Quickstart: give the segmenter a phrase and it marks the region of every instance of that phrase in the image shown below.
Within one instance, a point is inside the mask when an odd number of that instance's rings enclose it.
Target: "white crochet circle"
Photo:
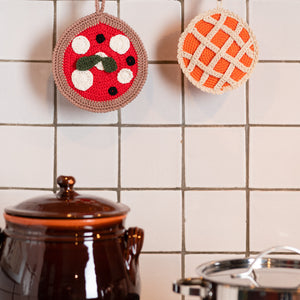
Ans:
[[[133,77],[133,73],[130,69],[124,68],[120,70],[117,76],[118,81],[123,84],[129,83],[132,79]]]
[[[110,44],[109,44],[111,49],[119,54],[124,54],[128,51],[130,47],[130,43],[129,39],[126,36],[119,34],[110,39]]]
[[[95,65],[95,66],[98,70],[103,71],[104,69],[102,62],[100,62]],[[95,54],[99,56],[102,57],[107,57],[107,55],[103,52],[99,52]]]
[[[72,43],[72,47],[73,51],[77,54],[84,54],[88,51],[90,47],[90,43],[88,39],[86,37],[82,36],[77,36],[77,37],[73,39]]]
[[[71,77],[73,83],[75,88],[79,90],[84,91],[88,90],[93,84],[93,74],[89,71],[84,71],[74,70]]]

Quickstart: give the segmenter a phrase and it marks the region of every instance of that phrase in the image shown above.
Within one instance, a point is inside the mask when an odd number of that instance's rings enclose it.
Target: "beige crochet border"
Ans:
[[[105,6],[102,6],[101,11],[96,7],[96,12],[90,15],[84,17],[78,20],[74,23],[66,30],[58,41],[53,52],[53,63],[52,67],[54,80],[58,88],[62,95],[75,105],[83,109],[94,112],[106,112],[118,109],[131,102],[140,92],[147,78],[148,62],[146,51],[139,37],[133,29],[125,22],[111,15],[102,12]],[[83,97],[70,87],[66,79],[63,68],[64,58],[64,54],[66,49],[76,35],[88,28],[99,24],[99,22],[121,30],[130,40],[137,53],[138,72],[131,87],[122,95],[120,97],[113,100],[103,101],[93,101]]]
[[[216,8],[206,12],[195,17],[189,24],[180,37],[178,45],[177,58],[180,66],[183,72],[190,82],[198,88],[205,92],[216,94],[222,94],[226,91],[237,88],[248,80],[258,60],[258,47],[256,39],[251,29],[247,23],[237,15],[232,12],[221,7]],[[183,51],[183,45],[186,37],[190,32],[201,42],[195,53],[192,55]],[[216,34],[221,27],[230,37],[221,49],[210,42],[211,38]],[[202,19],[216,26],[205,37],[201,35],[194,26]],[[204,65],[199,59],[204,48],[207,47],[216,53],[217,53],[208,66]],[[225,74],[220,73],[213,70],[216,64],[221,57],[222,57],[231,63]],[[235,58],[234,58],[226,53],[226,52],[234,40],[241,48],[241,49]],[[230,76],[235,66],[247,74],[239,81],[232,80]],[[226,26],[222,26],[228,15],[239,22],[235,31],[234,31]],[[220,79],[214,89],[203,86],[210,74]],[[189,74],[197,64],[204,72],[199,82],[197,81]],[[253,59],[251,66],[249,67],[244,66],[239,60],[245,53]],[[250,38],[246,44],[242,40],[239,35],[240,31],[244,28],[249,32]],[[218,13],[222,14],[220,20],[216,20],[210,16]],[[185,66],[183,58],[186,58],[190,60],[188,67]],[[222,86],[227,81],[230,85],[221,90]],[[249,51],[249,48],[253,43],[254,51]]]

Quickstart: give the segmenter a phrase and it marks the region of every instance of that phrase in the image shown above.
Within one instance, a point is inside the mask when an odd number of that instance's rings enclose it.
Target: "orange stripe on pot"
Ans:
[[[23,217],[14,216],[4,213],[5,220],[12,223],[17,224],[28,226],[35,226],[56,227],[60,227],[67,228],[74,227],[97,226],[105,226],[115,224],[120,222],[127,216],[125,215],[117,216],[113,217],[101,218],[77,219],[42,219]]]

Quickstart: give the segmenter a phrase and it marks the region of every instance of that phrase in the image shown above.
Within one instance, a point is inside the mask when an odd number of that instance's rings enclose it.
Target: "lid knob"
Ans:
[[[72,199],[74,195],[78,195],[77,194],[73,189],[73,185],[74,185],[76,181],[74,177],[70,176],[59,176],[57,179],[57,183],[60,187],[60,189],[57,194],[57,197],[64,200],[68,200]]]

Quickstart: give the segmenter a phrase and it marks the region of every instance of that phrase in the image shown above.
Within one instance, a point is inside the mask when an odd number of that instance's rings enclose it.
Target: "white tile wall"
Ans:
[[[230,93],[226,93],[222,95],[216,95],[205,93],[201,91],[189,83],[188,80],[185,80],[185,116],[186,124],[193,125],[214,125],[212,124],[227,125],[233,124],[237,125],[246,123],[246,96],[245,85],[235,90]]]
[[[6,187],[29,187],[48,188],[52,186],[53,182],[54,148],[53,139],[54,141],[54,130],[50,127],[1,126],[0,129],[1,151],[0,162],[1,166],[0,175],[1,186]]]
[[[0,50],[0,55],[1,59],[47,60],[51,59],[53,35],[53,17],[54,7],[52,1],[15,1],[5,0],[0,2],[1,19],[0,34],[2,40]]]
[[[245,251],[246,219],[245,209],[246,205],[246,196],[244,191],[189,191],[185,193],[185,226],[186,248],[189,251]],[[216,223],[223,224],[220,226],[216,226]],[[234,214],[230,213],[234,210]]]
[[[140,258],[141,278],[142,290],[140,299],[164,299],[177,300],[181,298],[179,296],[172,292],[172,284],[175,278],[180,278],[180,263],[181,259],[180,255],[176,254],[143,254]]]
[[[124,191],[121,195],[121,201],[130,207],[131,209],[127,219],[127,226],[134,227],[138,226],[143,228],[145,232],[145,239],[143,249],[146,251],[180,251],[182,242],[182,218],[181,191]],[[144,210],[146,208],[148,214],[141,214],[140,212]]]
[[[181,21],[181,9],[179,1],[167,1],[153,0],[149,1],[129,0],[123,0],[120,7],[121,9],[120,14],[121,18],[134,28],[141,38],[142,38],[150,60],[176,60],[177,42],[180,35]]]
[[[118,143],[117,128],[111,127],[61,127],[57,129],[57,152],[58,174],[72,174],[78,181],[77,186],[88,187],[117,187],[118,162],[117,149]]]
[[[261,124],[299,124],[300,103],[299,102],[298,90],[300,73],[300,68],[299,64],[283,63],[259,63],[254,74],[250,81],[250,94],[249,109],[250,123]]]
[[[35,62],[31,63],[23,62],[0,62],[0,75],[2,79],[2,83],[0,91],[0,97],[2,100],[2,107],[0,111],[0,115],[1,123],[45,124],[49,124],[53,123],[54,115],[53,82],[50,78],[51,70],[51,65],[48,63],[43,63]]]
[[[277,244],[287,244],[300,247],[297,237],[300,183],[300,111],[298,91],[300,53],[299,22],[298,13],[300,5],[299,0],[223,0],[223,6],[248,20],[258,40],[260,60],[249,82],[238,89],[221,96],[210,95],[199,91],[184,78],[176,62],[177,42],[181,32],[194,16],[216,6],[217,0],[106,0],[106,12],[120,17],[138,33],[143,41],[149,57],[149,75],[142,91],[134,101],[121,110],[103,114],[97,114],[81,110],[68,102],[55,88],[51,72],[52,52],[55,42],[66,28],[79,18],[94,11],[94,1],[46,0],[1,0],[0,5],[0,97],[2,105],[0,112],[0,209],[30,197],[51,192],[56,188],[54,178],[62,174],[74,175],[77,181],[76,185],[81,191],[128,204],[131,209],[126,221],[126,226],[138,226],[145,229],[145,242],[141,258],[142,300],[162,299],[167,300],[182,299],[171,291],[172,282],[184,275],[190,276],[198,263],[214,259],[248,255]],[[2,217],[0,227],[5,225]]]
[[[299,191],[252,191],[250,197],[250,238],[251,250],[261,251],[271,246],[269,245],[288,245],[300,248],[300,244],[298,230],[300,223],[298,214],[300,207],[299,198],[300,194]]]
[[[122,122],[126,124],[176,124],[181,123],[182,117],[182,110],[181,79],[181,74],[180,69],[177,65],[163,64],[154,64],[156,65],[149,64],[148,77],[145,85],[139,96],[122,110]]]
[[[187,128],[185,137],[186,147],[185,153],[186,171],[186,184],[190,187],[241,187],[245,186],[245,144],[244,129],[242,128],[234,127],[232,128]]]
[[[299,187],[300,169],[296,167],[300,162],[300,158],[299,154],[300,148],[300,127],[267,127],[261,128],[255,127],[250,129],[250,175],[249,179],[251,187],[262,188],[295,188]]]
[[[179,128],[134,128],[123,128],[121,138],[121,178],[122,186],[127,187],[177,187],[181,186],[181,132]]]
[[[299,60],[300,56],[300,43],[299,38],[296,38],[298,29],[300,25],[300,21],[298,17],[298,12],[300,8],[300,2],[297,0],[249,0],[250,20],[250,24],[256,34],[258,40],[260,51],[260,60]]]

